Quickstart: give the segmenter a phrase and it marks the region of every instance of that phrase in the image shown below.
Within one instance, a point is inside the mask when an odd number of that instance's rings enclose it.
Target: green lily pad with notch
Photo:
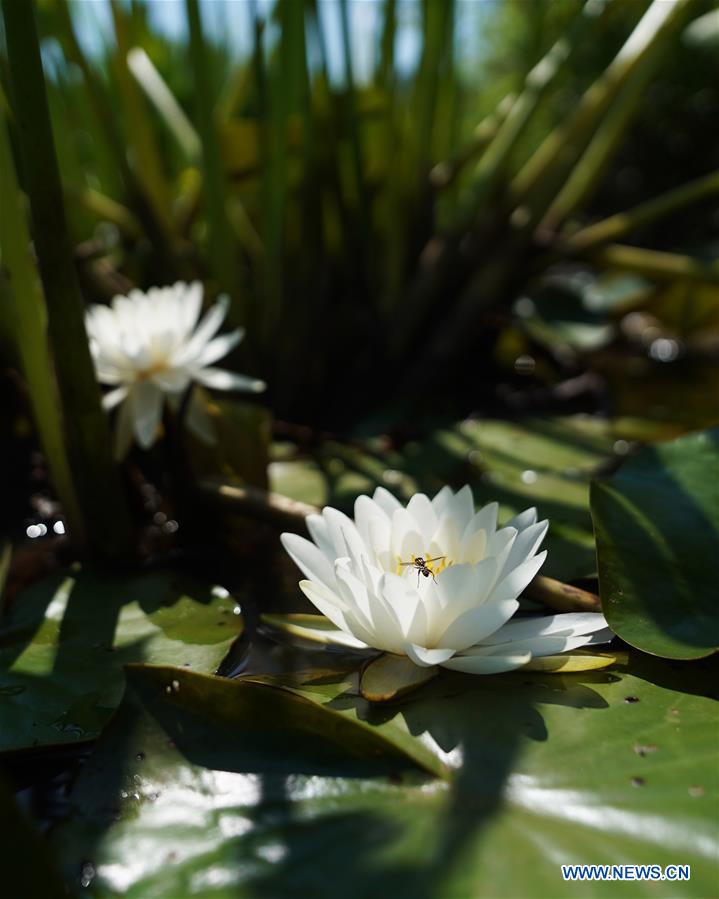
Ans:
[[[591,503],[597,541],[600,591],[605,614],[612,629],[629,644],[661,657],[691,659],[708,655],[719,647],[719,428],[648,447],[626,463],[616,474],[593,485]]]
[[[299,896],[354,899],[388,895],[401,899],[494,899],[523,896],[551,899],[617,896],[616,882],[564,883],[560,864],[690,864],[691,882],[623,882],[622,898],[710,896],[716,888],[717,802],[719,790],[715,740],[716,702],[701,694],[712,676],[705,662],[676,671],[658,660],[640,659],[625,672],[566,676],[525,673],[481,677],[444,673],[406,701],[374,708],[356,696],[356,683],[346,672],[334,681],[328,670],[285,678],[254,676],[235,683],[175,670],[141,666],[130,670],[127,698],[102,736],[72,791],[73,814],[53,831],[52,842],[69,884],[76,886],[83,865],[90,861],[97,874],[83,895],[99,899],[177,899],[292,899]],[[289,714],[285,730],[275,716],[289,707],[275,704],[282,693],[337,715],[381,733],[392,726],[414,738],[454,770],[451,779],[428,779],[385,753],[375,757],[375,773],[369,773],[363,753],[341,752],[345,736],[336,730],[334,745],[313,719],[314,735],[296,728],[302,719]],[[246,719],[256,699],[261,724]],[[217,701],[220,691],[236,701]]]
[[[171,663],[204,672],[214,672],[242,630],[242,617],[234,613],[238,607],[227,591],[170,570],[137,575],[102,575],[88,570],[44,579],[16,598],[12,614],[0,634],[0,753],[96,738],[122,697],[124,681],[123,666],[132,661]]]

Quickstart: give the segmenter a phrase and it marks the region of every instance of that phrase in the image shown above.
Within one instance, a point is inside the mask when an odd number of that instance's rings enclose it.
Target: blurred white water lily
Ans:
[[[291,533],[281,535],[284,547],[308,579],[300,582],[301,590],[333,626],[317,625],[315,639],[354,648],[368,648],[407,658],[419,668],[443,667],[469,673],[492,674],[522,667],[537,659],[612,639],[604,617],[596,612],[513,618],[519,607],[518,598],[543,564],[547,551],[537,552],[549,526],[547,521],[538,522],[535,508],[526,510],[498,529],[497,524],[498,504],[492,502],[476,512],[472,492],[468,486],[455,493],[446,486],[431,500],[421,493],[413,496],[406,507],[381,486],[372,497],[362,495],[356,500],[354,520],[331,507],[306,519],[313,542]],[[311,626],[292,627],[294,633],[313,639]]]
[[[193,381],[218,390],[262,391],[265,386],[262,381],[213,366],[240,342],[245,333],[240,329],[216,336],[226,316],[229,300],[223,297],[200,319],[204,289],[200,283],[178,282],[172,286],[151,288],[147,293],[137,290],[113,299],[111,306],[94,305],[86,313],[86,326],[99,383],[114,387],[103,398],[104,408],[109,409],[123,403],[118,416],[116,450],[120,457],[127,452],[134,436],[141,447],[148,448],[156,439],[166,397],[172,407],[177,408],[184,393]],[[187,425],[208,440],[210,435],[197,404],[189,403]]]

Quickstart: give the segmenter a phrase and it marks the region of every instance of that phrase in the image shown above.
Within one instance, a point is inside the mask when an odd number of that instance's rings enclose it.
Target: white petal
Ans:
[[[497,523],[499,506],[497,502],[491,502],[482,507],[476,514],[469,525],[473,526],[475,530],[482,528],[487,531],[489,539],[497,529]]]
[[[189,284],[182,282],[178,282],[174,285],[176,294],[181,296],[180,311],[181,309],[180,324],[182,335],[189,335],[194,329],[197,323],[201,311],[203,295],[203,287],[200,281],[194,281]]]
[[[290,556],[306,577],[313,581],[322,583],[329,589],[336,590],[336,579],[333,565],[315,544],[298,535],[289,533],[283,533],[280,538],[283,546]]]
[[[503,578],[493,589],[488,601],[493,602],[518,597],[535,576],[546,558],[547,552],[546,550],[518,566]]]
[[[212,367],[206,367],[193,372],[195,380],[211,388],[221,390],[235,390],[249,392],[260,392],[266,389],[265,382],[248,376]]]
[[[339,597],[322,584],[307,580],[301,580],[299,584],[300,589],[316,608],[341,630],[348,631],[342,602]]]
[[[431,583],[427,586],[435,589],[434,602],[429,601],[433,597],[428,597],[425,603],[427,607],[430,631],[434,638],[434,642],[441,642],[440,637],[461,615],[484,604],[488,590],[493,582],[496,565],[496,560],[489,558],[474,566],[468,564],[454,565],[438,573],[436,586]]]
[[[426,553],[426,544],[415,520],[405,508],[399,508],[392,514],[391,531],[391,551],[394,557],[403,561],[411,561],[413,556],[420,556]]]
[[[356,649],[368,649],[367,644],[353,636],[346,631],[338,628],[333,629],[327,628],[316,628],[309,626],[294,624],[286,631],[295,636],[320,644],[336,645]]]
[[[484,640],[498,631],[508,622],[518,609],[519,605],[515,599],[509,599],[499,603],[491,602],[469,610],[458,617],[437,640],[440,645],[453,648],[457,651],[466,649]]]
[[[433,535],[436,529],[438,521],[436,514],[428,497],[423,494],[419,493],[412,496],[407,506],[407,511],[414,520],[416,524],[416,528],[422,536],[425,543],[429,541]]]
[[[227,314],[230,302],[228,297],[222,295],[217,301],[209,310],[196,329],[186,347],[186,352],[194,354],[199,353],[220,328]]]
[[[443,556],[452,561],[456,562],[460,556],[460,539],[462,532],[459,528],[456,520],[448,513],[441,516],[437,529],[431,540],[428,552],[430,557]]]
[[[462,656],[456,655],[446,662],[442,663],[442,667],[457,671],[475,674],[493,674],[505,672],[519,668],[531,660],[531,652],[492,656],[471,655]]]
[[[517,619],[508,623],[490,642],[504,642],[508,640],[521,640],[529,638],[559,634],[565,635],[588,634],[607,627],[604,616],[599,613],[588,612],[586,613],[561,613],[549,616],[535,616]]]
[[[457,564],[444,569],[436,577],[438,596],[447,624],[468,608],[477,605],[480,600],[478,596],[479,584],[477,569],[479,567],[468,564]]]
[[[374,490],[373,498],[379,507],[391,518],[395,510],[402,507],[399,501],[387,490],[383,487],[379,486]]]
[[[453,498],[448,505],[448,512],[454,520],[461,537],[465,529],[474,516],[474,500],[471,488],[466,484]]]
[[[244,335],[244,329],[237,329],[235,331],[216,337],[204,347],[197,360],[197,364],[201,366],[208,366],[227,355],[242,339]]]
[[[470,520],[462,535],[461,558],[463,562],[478,561],[482,558],[486,551],[486,547],[497,529],[497,513],[499,509],[499,503],[487,503]],[[475,535],[480,534],[483,530],[485,534],[485,542],[483,547]],[[469,559],[467,556],[470,551],[475,553],[481,548],[481,554],[475,559]]]
[[[536,523],[537,519],[537,511],[535,507],[531,507],[517,515],[507,522],[505,526],[509,527],[513,527],[520,531]]]
[[[487,545],[487,533],[483,528],[478,531],[470,532],[466,531],[461,543],[458,561],[475,564],[484,559]]]
[[[357,561],[366,553],[366,547],[353,521],[346,515],[340,511],[331,507],[325,507],[321,512],[327,525],[328,535],[335,549],[335,558],[350,556]]]
[[[370,557],[374,556],[374,560],[379,567],[385,571],[394,571],[398,560],[393,557],[391,548],[392,538],[392,531],[389,519],[384,516],[372,519],[369,525],[368,549]]]
[[[372,522],[378,521],[387,525],[389,524],[387,515],[381,507],[372,499],[365,495],[361,495],[356,498],[354,506],[354,518],[357,528],[365,543],[370,544],[370,527]]]
[[[531,525],[518,533],[503,569],[506,573],[515,568],[520,564],[533,556],[547,533],[549,524],[547,520]]]
[[[128,391],[127,385],[122,385],[104,395],[102,399],[102,405],[105,410],[110,410],[120,403],[127,397]]]
[[[516,539],[518,533],[517,529],[507,526],[495,532],[488,541],[486,556],[502,557],[502,562],[508,557],[511,547]],[[510,549],[506,548],[510,545]]]
[[[429,649],[413,644],[407,644],[404,650],[413,663],[421,667],[431,667],[438,664],[442,664],[451,659],[454,654],[454,650],[448,649]]]
[[[319,514],[311,514],[306,517],[305,522],[312,539],[331,564],[333,564],[336,557],[333,545],[328,533],[327,525],[323,517]]]
[[[399,622],[405,640],[411,643],[421,643],[427,641],[427,618],[424,604],[419,592],[409,583],[399,576],[389,573],[380,578],[379,591],[392,609]]]
[[[157,386],[148,381],[135,383],[128,395],[128,402],[131,408],[132,421],[134,434],[139,445],[144,449],[149,448],[155,440],[160,422],[162,417],[163,393]]]
[[[367,634],[363,635],[363,631],[355,631],[355,635],[374,647],[392,652],[401,652],[401,648],[405,641],[398,618],[383,596],[381,590],[376,593],[369,591],[349,570],[338,565],[335,570],[340,585],[353,592],[351,596],[345,594],[346,600],[352,598],[354,602],[348,604],[349,608],[362,614],[367,620]],[[360,617],[360,623],[365,624]]]
[[[444,486],[433,498],[431,502],[438,519],[447,512],[448,505],[454,497],[454,493],[449,486]]]
[[[169,368],[157,372],[153,374],[150,380],[163,391],[167,392],[180,393],[187,389],[191,381],[191,375],[185,368]]]
[[[509,652],[515,652],[530,651],[533,657],[539,657],[567,652],[587,644],[590,638],[586,635],[566,636],[556,635],[538,637],[504,644],[497,648]]]

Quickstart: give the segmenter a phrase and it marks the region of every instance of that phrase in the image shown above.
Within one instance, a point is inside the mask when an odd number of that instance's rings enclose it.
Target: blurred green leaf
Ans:
[[[604,612],[611,627],[625,641],[645,651],[668,658],[689,659],[710,655],[719,645],[719,605],[717,601],[717,567],[719,556],[719,428],[646,448],[611,477],[592,485],[591,509],[596,533],[600,589]]]
[[[0,734],[0,752],[95,739],[122,697],[124,664],[139,661],[184,665],[207,673],[215,670],[242,629],[242,618],[233,613],[236,606],[226,591],[169,570],[142,575],[105,575],[88,570],[76,574],[55,576],[40,582],[15,598],[13,609],[0,633],[0,694],[3,706],[3,725]]]

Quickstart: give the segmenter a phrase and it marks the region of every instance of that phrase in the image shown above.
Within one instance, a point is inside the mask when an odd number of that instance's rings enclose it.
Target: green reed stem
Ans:
[[[89,547],[103,557],[114,557],[130,551],[131,531],[128,506],[112,456],[108,421],[103,411],[84,324],[84,310],[73,262],[72,248],[67,228],[59,171],[50,119],[33,3],[2,0],[12,92],[11,100],[16,122],[20,153],[30,204],[35,246],[47,304],[48,332],[52,346],[65,425],[65,443]]]
[[[24,199],[17,182],[6,123],[0,120],[0,245],[0,262],[8,283],[3,295],[9,324],[19,363],[23,372],[37,432],[50,470],[52,481],[65,513],[71,538],[79,545],[84,544],[86,536],[64,441],[61,414],[52,362],[47,352],[47,312],[37,272],[31,256],[31,244]]]
[[[240,286],[238,258],[232,239],[232,231],[225,206],[226,186],[214,114],[213,96],[207,50],[204,37],[198,0],[186,0],[186,8],[190,38],[190,58],[195,81],[196,111],[198,131],[201,139],[204,180],[208,225],[208,254],[210,267],[220,289],[229,293],[232,301],[231,314],[233,324],[241,323],[245,316],[240,304]]]

